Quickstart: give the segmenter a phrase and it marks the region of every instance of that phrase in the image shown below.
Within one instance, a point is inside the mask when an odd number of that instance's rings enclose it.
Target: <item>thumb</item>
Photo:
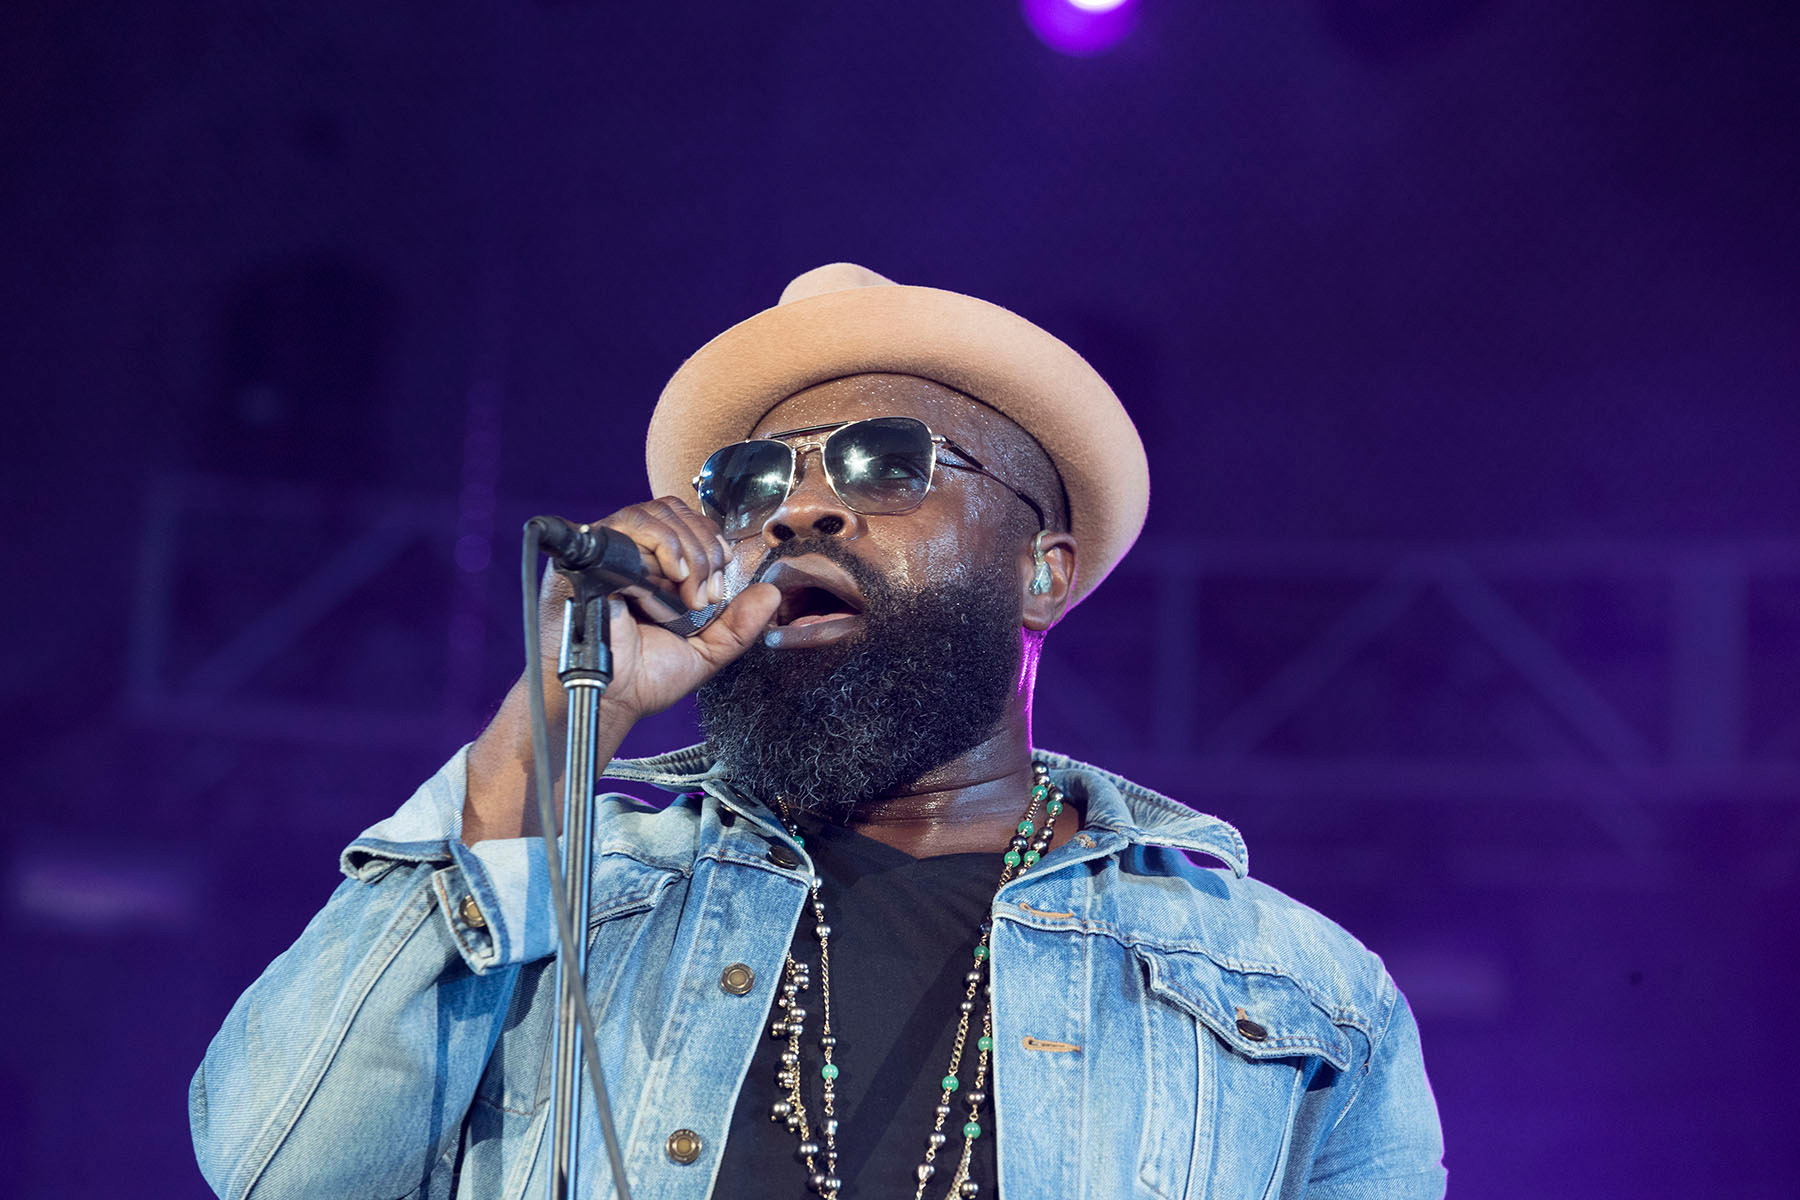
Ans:
[[[720,669],[745,652],[761,636],[781,603],[781,592],[769,583],[756,583],[746,588],[730,602],[717,619],[690,639],[690,643],[714,670]]]

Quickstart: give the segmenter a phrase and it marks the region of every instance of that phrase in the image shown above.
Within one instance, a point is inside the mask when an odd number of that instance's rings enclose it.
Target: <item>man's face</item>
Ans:
[[[790,536],[810,536],[822,530],[901,589],[914,591],[965,575],[972,556],[1018,555],[1036,528],[1030,509],[1003,485],[970,472],[941,467],[923,503],[910,513],[888,516],[854,514],[830,491],[817,451],[805,454],[798,481],[783,506],[769,518],[758,535],[738,542],[726,575],[731,594],[744,587],[772,549]],[[1017,482],[1019,475],[1007,469],[1024,435],[998,412],[940,385],[907,375],[861,375],[817,385],[778,404],[758,424],[752,436],[881,416],[912,416],[971,453],[1002,478]]]
[[[792,804],[844,819],[853,805],[903,786],[987,739],[1020,688],[1022,560],[1037,524],[1028,507],[1004,485],[970,472],[942,468],[920,507],[897,515],[858,515],[831,492],[816,452],[804,455],[794,490],[754,536],[737,543],[727,577],[732,593],[761,577],[784,590],[776,630],[700,690],[699,701],[707,736],[740,785],[770,803],[778,793]],[[939,385],[906,376],[858,376],[810,388],[777,406],[759,423],[755,435],[877,416],[913,416],[969,451],[1005,479],[1022,435],[999,414]]]

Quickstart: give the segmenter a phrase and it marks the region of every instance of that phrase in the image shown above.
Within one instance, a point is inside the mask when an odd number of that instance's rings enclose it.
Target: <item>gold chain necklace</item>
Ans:
[[[832,1021],[830,963],[831,928],[827,921],[816,874],[809,895],[817,941],[822,1022],[817,1044],[820,1053],[821,1111],[816,1130],[802,1096],[801,1045],[809,1015],[800,998],[812,987],[811,967],[788,952],[769,1034],[788,1043],[781,1054],[776,1083],[784,1095],[771,1106],[771,1120],[782,1123],[798,1137],[797,1155],[807,1171],[808,1185],[825,1200],[838,1200],[843,1184],[838,1174],[838,1122],[835,1112],[836,1086],[840,1072],[835,1056],[837,1041]],[[960,1073],[971,1027],[979,1023],[972,1088],[960,1095],[966,1109],[960,1154],[945,1197],[976,1197],[980,1186],[969,1176],[975,1140],[985,1131],[980,1121],[987,1106],[993,1035],[989,971],[991,920],[983,920],[979,927],[947,1071],[941,1081],[942,1092],[923,1156],[915,1171],[915,1200],[921,1200],[937,1169],[935,1160],[950,1139],[946,1131],[962,1082]],[[1003,856],[997,891],[1037,865],[1053,839],[1054,823],[1064,806],[1065,796],[1050,780],[1047,766],[1034,762],[1029,804]],[[797,844],[804,841],[782,797],[776,797],[783,823]],[[1034,820],[1040,802],[1045,809],[1041,830]]]

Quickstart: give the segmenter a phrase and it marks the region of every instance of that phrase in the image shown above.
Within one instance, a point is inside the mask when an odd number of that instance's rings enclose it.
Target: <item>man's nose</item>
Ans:
[[[821,453],[810,447],[797,451],[796,480],[782,504],[764,521],[763,534],[765,543],[772,546],[800,536],[818,535],[854,539],[862,536],[864,529],[862,518],[842,502],[825,477]]]

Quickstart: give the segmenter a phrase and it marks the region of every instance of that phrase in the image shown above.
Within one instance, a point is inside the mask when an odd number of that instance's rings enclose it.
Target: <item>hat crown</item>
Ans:
[[[865,267],[847,262],[839,262],[824,265],[810,270],[796,277],[784,288],[778,301],[779,306],[825,294],[864,287],[895,286],[895,282]]]
[[[646,436],[646,462],[654,495],[687,497],[694,473],[717,448],[751,435],[758,421],[784,400],[818,383],[866,373],[913,375],[955,389],[1008,417],[1040,443],[1064,481],[1073,533],[1080,541],[1080,565],[1069,604],[1079,603],[1110,572],[1143,527],[1149,492],[1148,465],[1140,436],[1110,386],[1073,348],[1019,315],[982,299],[940,289],[902,285],[859,265],[839,262],[812,269],[789,282],[777,304],[725,330],[692,354],[665,386]]]

